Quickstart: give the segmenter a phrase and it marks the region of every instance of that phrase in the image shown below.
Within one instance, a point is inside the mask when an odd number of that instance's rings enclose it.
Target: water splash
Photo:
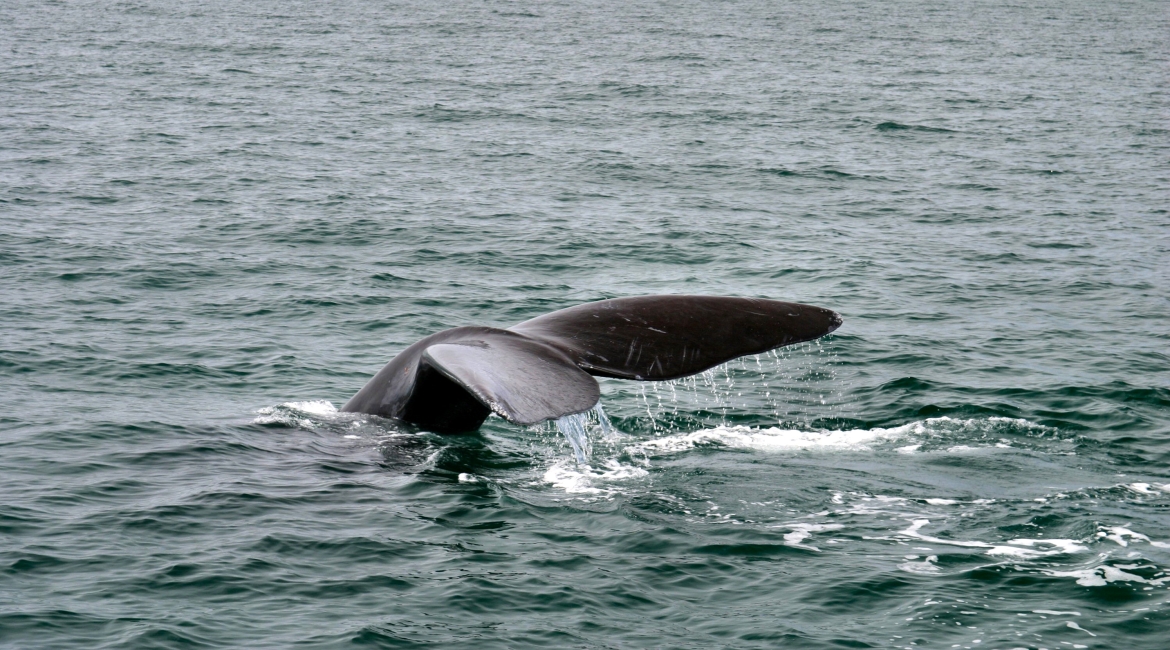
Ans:
[[[592,453],[592,446],[588,436],[588,416],[584,413],[565,415],[555,421],[555,426],[564,435],[572,447],[577,462],[586,466]]]
[[[564,435],[572,447],[577,462],[583,465],[588,465],[592,452],[592,443],[589,436],[590,429],[596,427],[604,439],[611,440],[618,438],[618,434],[609,421],[599,400],[591,410],[580,413],[563,416],[555,421],[556,428]]]
[[[591,410],[598,421],[598,427],[602,435],[605,440],[613,441],[620,437],[617,431],[612,425],[609,420],[600,401]]]

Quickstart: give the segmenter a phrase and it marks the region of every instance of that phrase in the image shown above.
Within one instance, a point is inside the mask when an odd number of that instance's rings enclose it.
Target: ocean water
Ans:
[[[1165,2],[707,2],[423,2],[11,1],[0,6],[0,647],[29,648],[1166,648],[1170,630],[1170,13]],[[528,429],[492,417],[476,435],[442,436],[336,410],[400,349],[431,332],[463,324],[503,326],[589,300],[658,293],[754,296],[810,303],[840,311],[846,324],[831,336],[667,384],[602,380],[602,410]]]

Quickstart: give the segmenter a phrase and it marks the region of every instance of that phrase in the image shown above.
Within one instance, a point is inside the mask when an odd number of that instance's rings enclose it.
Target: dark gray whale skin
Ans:
[[[839,314],[821,307],[762,299],[709,296],[660,295],[623,298],[588,303],[546,314],[506,329],[471,326],[445,330],[422,339],[397,355],[342,407],[342,411],[362,413],[400,420],[430,431],[449,433],[475,431],[492,411],[514,423],[528,425],[591,409],[601,397],[598,385],[590,375],[640,380],[668,380],[695,374],[735,358],[818,338],[837,329],[843,323]]]

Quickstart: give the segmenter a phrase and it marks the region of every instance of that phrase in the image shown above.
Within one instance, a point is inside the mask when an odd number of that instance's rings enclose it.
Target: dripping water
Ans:
[[[790,418],[804,407],[818,404],[835,411],[839,409],[840,388],[834,386],[833,369],[823,347],[806,344],[790,349],[777,349],[735,360],[687,377],[659,382],[637,382],[630,388],[654,435],[672,432],[670,426],[663,418],[682,409],[712,409],[723,425],[728,423],[731,413],[748,413],[753,409],[762,409],[778,423]],[[578,463],[588,465],[592,457],[594,442],[601,440],[612,443],[619,437],[599,401],[591,410],[562,417],[554,421],[555,427],[568,442]],[[752,403],[750,395],[764,394],[762,403]]]
[[[592,443],[589,435],[591,429],[596,428],[604,440],[612,440],[617,437],[617,433],[609,421],[600,401],[591,410],[580,413],[563,416],[555,421],[556,428],[563,434],[573,449],[575,458],[579,464],[588,465],[592,452]]]

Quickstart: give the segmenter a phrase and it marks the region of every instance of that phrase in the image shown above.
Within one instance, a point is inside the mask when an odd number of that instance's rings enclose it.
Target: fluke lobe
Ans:
[[[473,326],[453,328],[424,338],[395,357],[343,406],[342,411],[364,413],[402,420],[433,432],[448,433],[474,431],[492,411],[514,423],[528,425],[591,409],[600,399],[599,385],[590,375],[639,380],[667,380],[693,375],[732,359],[814,339],[834,331],[843,323],[838,313],[814,306],[760,299],[707,296],[660,295],[623,298],[588,303],[546,314],[505,329]]]

